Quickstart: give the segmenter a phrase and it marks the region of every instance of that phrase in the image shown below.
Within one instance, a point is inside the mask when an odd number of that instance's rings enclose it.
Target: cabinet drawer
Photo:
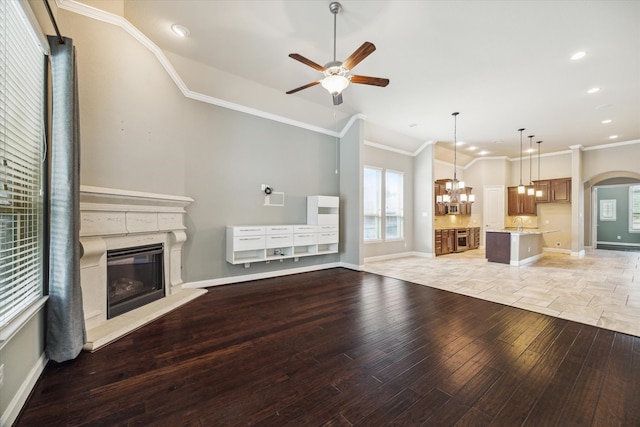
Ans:
[[[317,229],[315,225],[295,225],[294,228],[294,232],[297,233],[315,233]]]
[[[233,227],[233,235],[236,236],[247,236],[264,235],[265,233],[265,227],[248,226],[246,227]]]
[[[266,233],[267,235],[276,234],[280,235],[285,234],[292,234],[294,230],[292,225],[279,225],[277,226],[270,226],[266,227]]]
[[[338,232],[338,225],[317,225],[317,232],[321,233],[332,232]]]
[[[294,237],[294,246],[308,245],[312,245],[317,244],[317,234],[315,233],[301,233],[299,234],[295,234]]]
[[[265,236],[242,236],[240,237],[234,237],[234,251],[239,251],[259,249],[265,249]]]
[[[282,235],[266,235],[266,248],[277,248],[293,246],[293,234],[286,234]]]
[[[317,234],[317,243],[320,244],[334,243],[338,243],[339,239],[338,234],[339,233],[335,232],[321,233],[323,232]]]

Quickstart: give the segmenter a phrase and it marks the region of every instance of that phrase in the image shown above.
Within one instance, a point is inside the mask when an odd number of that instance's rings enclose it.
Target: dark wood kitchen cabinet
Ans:
[[[515,216],[521,215],[532,216],[537,216],[536,205],[536,200],[535,195],[519,194],[517,187],[508,187],[508,216]]]
[[[542,192],[542,196],[534,198],[537,203],[571,203],[571,178],[561,178],[559,179],[554,179],[534,181],[535,187]]]

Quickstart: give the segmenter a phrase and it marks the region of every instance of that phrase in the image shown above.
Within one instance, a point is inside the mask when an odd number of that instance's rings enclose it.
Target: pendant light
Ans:
[[[529,172],[530,180],[529,186],[527,188],[527,195],[532,196],[536,193],[535,192],[532,179],[532,140],[534,136],[535,135],[530,135],[528,136],[529,140],[529,163],[530,168]]]
[[[520,132],[520,181],[519,185],[517,189],[518,194],[525,194],[525,187],[522,183],[522,133],[525,129],[526,128],[521,128],[517,130]]]
[[[538,147],[538,181],[540,181],[540,149],[542,141],[537,141]],[[535,197],[537,198],[541,198],[543,196],[542,191],[538,183],[537,187],[538,187],[535,193]]]
[[[457,178],[457,117],[459,114],[459,112],[453,112],[452,115],[454,118],[454,166],[453,179],[451,182],[447,182],[445,185],[446,190],[450,193],[450,202],[455,203],[459,202],[459,191],[465,188],[464,181],[458,181]]]

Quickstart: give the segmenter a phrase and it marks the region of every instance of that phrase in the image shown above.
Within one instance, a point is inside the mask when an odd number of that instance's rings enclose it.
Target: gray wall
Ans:
[[[287,259],[282,263],[253,263],[249,269],[225,262],[225,226],[232,225],[306,223],[306,195],[339,195],[339,180],[336,171],[336,138],[240,112],[185,98],[156,58],[143,46],[119,28],[59,10],[59,20],[67,35],[77,40],[81,114],[82,150],[81,183],[87,185],[188,196],[196,200],[187,209],[187,237],[183,257],[183,280],[187,282],[258,273],[339,261],[338,254],[300,258],[299,263]],[[270,184],[276,191],[285,193],[285,207],[265,207],[260,184]]]
[[[363,230],[362,205],[363,155],[364,123],[362,119],[357,119],[340,142],[339,158],[340,170],[340,200],[341,204],[340,227],[340,243],[341,261],[357,268],[361,268],[364,264],[363,254],[361,250],[363,239]]]
[[[604,187],[597,188],[597,206],[597,242],[607,242],[617,244],[621,244],[630,243],[636,245],[640,245],[640,233],[629,233],[629,185],[624,186]],[[600,200],[616,200],[616,221],[601,221],[599,213]]]
[[[418,155],[414,157],[414,193],[413,197],[414,209],[414,251],[426,254],[434,254],[434,197],[434,160],[435,144],[428,144],[424,148]]]

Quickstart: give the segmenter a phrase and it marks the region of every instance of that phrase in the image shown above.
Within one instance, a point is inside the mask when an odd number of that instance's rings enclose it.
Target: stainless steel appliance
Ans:
[[[456,252],[460,252],[464,251],[468,249],[468,230],[466,229],[458,229],[460,230],[456,230],[456,245],[455,250]]]

